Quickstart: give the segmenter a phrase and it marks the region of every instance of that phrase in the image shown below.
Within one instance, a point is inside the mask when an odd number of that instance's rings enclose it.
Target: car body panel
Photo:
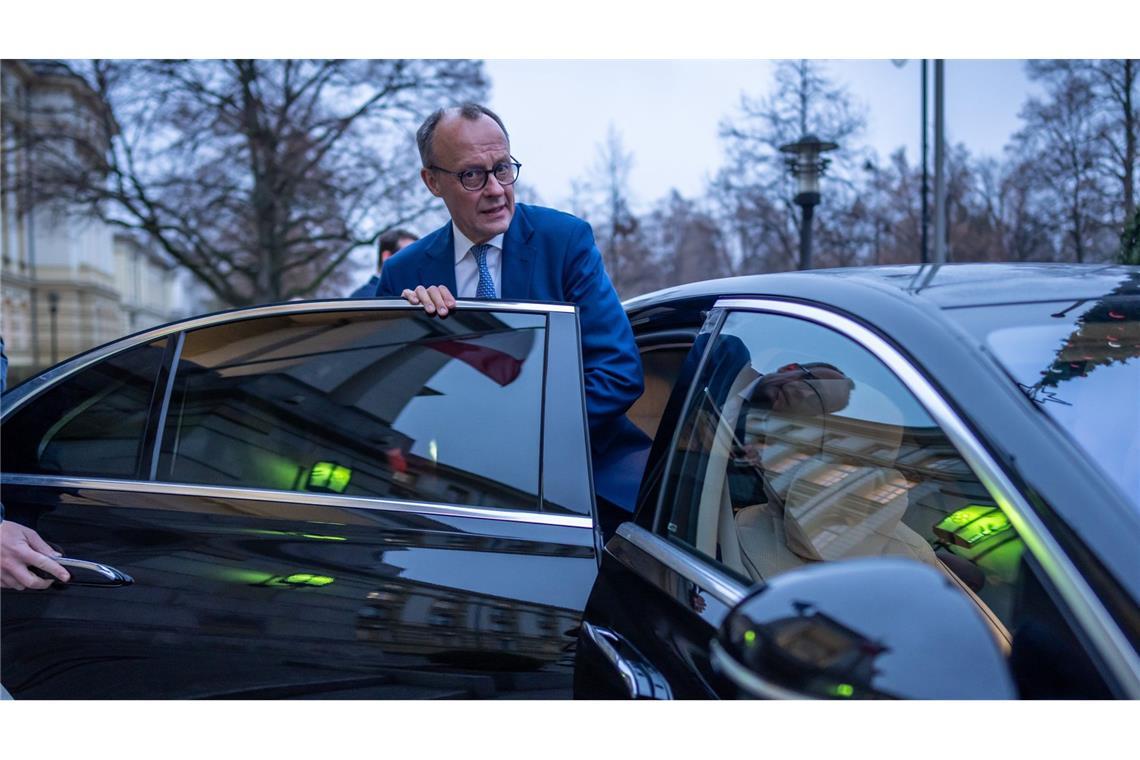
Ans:
[[[577,626],[597,565],[576,315],[567,307],[514,308],[548,315],[547,340],[557,348],[543,372],[553,378],[542,406],[545,429],[558,439],[543,449],[561,477],[543,483],[544,511],[263,489],[85,477],[5,473],[2,491],[8,519],[31,526],[71,556],[108,565],[134,578],[132,584],[114,588],[69,586],[35,592],[3,592],[3,683],[18,698],[452,697],[569,697]],[[179,335],[168,328],[145,333],[56,368],[5,399],[6,418],[53,383],[137,345]],[[305,312],[305,304],[243,312],[244,319]],[[311,312],[361,311],[360,303],[321,303]],[[196,319],[188,325],[201,330],[228,317]],[[367,301],[365,311],[391,311],[391,305]],[[165,405],[156,404],[150,416],[165,415]],[[467,303],[469,313],[488,307]]]

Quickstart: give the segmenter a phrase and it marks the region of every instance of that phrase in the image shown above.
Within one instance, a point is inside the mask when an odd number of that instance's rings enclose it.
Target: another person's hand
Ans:
[[[400,296],[413,305],[422,305],[426,314],[437,314],[441,317],[446,317],[450,310],[456,306],[456,300],[445,285],[425,287],[421,285],[414,290],[405,289]]]
[[[35,567],[66,583],[70,578],[69,572],[52,558],[62,556],[53,550],[33,529],[5,519],[0,525],[0,587],[13,590],[46,589],[53,583],[53,579],[39,577],[30,568]]]

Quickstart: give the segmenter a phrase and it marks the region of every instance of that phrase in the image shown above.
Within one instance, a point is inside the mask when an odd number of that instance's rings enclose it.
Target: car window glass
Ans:
[[[1114,294],[1090,301],[1053,301],[951,309],[945,313],[982,340],[1023,392],[1082,448],[1140,511],[1140,360],[1140,297]],[[1131,274],[1119,289],[1136,288],[1140,273]]]
[[[706,362],[674,452],[664,528],[668,537],[709,557],[750,582],[762,582],[778,574],[813,563],[867,556],[905,557],[932,566],[976,600],[1000,640],[1008,644],[1024,545],[1008,519],[944,434],[905,387],[876,357],[849,339],[820,325],[780,315],[741,312],[729,314]]]
[[[166,339],[112,356],[63,379],[29,401],[4,422],[2,442],[5,471],[38,474],[135,478],[157,375],[162,364]]]
[[[181,353],[158,467],[158,479],[180,482],[342,494],[509,508],[537,508],[545,316],[460,310],[445,320],[402,309],[396,312],[302,313],[229,323],[188,333]]]
[[[668,400],[685,359],[689,352],[690,346],[651,347],[641,351],[644,379],[644,392],[628,411],[627,416],[634,424],[651,438],[655,437]]]

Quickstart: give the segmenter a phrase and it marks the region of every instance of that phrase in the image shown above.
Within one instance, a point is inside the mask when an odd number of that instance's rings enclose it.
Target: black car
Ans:
[[[44,591],[3,592],[0,678],[16,698],[291,697],[780,697],[869,698],[1140,697],[1140,270],[1134,267],[988,266],[874,268],[748,277],[694,284],[635,299],[626,304],[646,369],[646,391],[628,415],[653,440],[633,515],[593,496],[575,310],[566,305],[469,302],[443,321],[392,300],[297,302],[218,314],[147,331],[67,361],[4,395],[2,499],[9,519],[31,526],[68,556],[73,581]]]

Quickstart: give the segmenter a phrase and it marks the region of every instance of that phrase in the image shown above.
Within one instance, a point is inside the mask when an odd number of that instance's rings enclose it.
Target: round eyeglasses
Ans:
[[[452,175],[457,177],[462,187],[470,191],[478,191],[484,188],[489,176],[493,175],[498,183],[505,186],[513,184],[517,179],[522,165],[511,157],[512,161],[496,163],[490,170],[479,168],[470,168],[458,172],[452,171],[433,165],[429,166],[428,169]]]

